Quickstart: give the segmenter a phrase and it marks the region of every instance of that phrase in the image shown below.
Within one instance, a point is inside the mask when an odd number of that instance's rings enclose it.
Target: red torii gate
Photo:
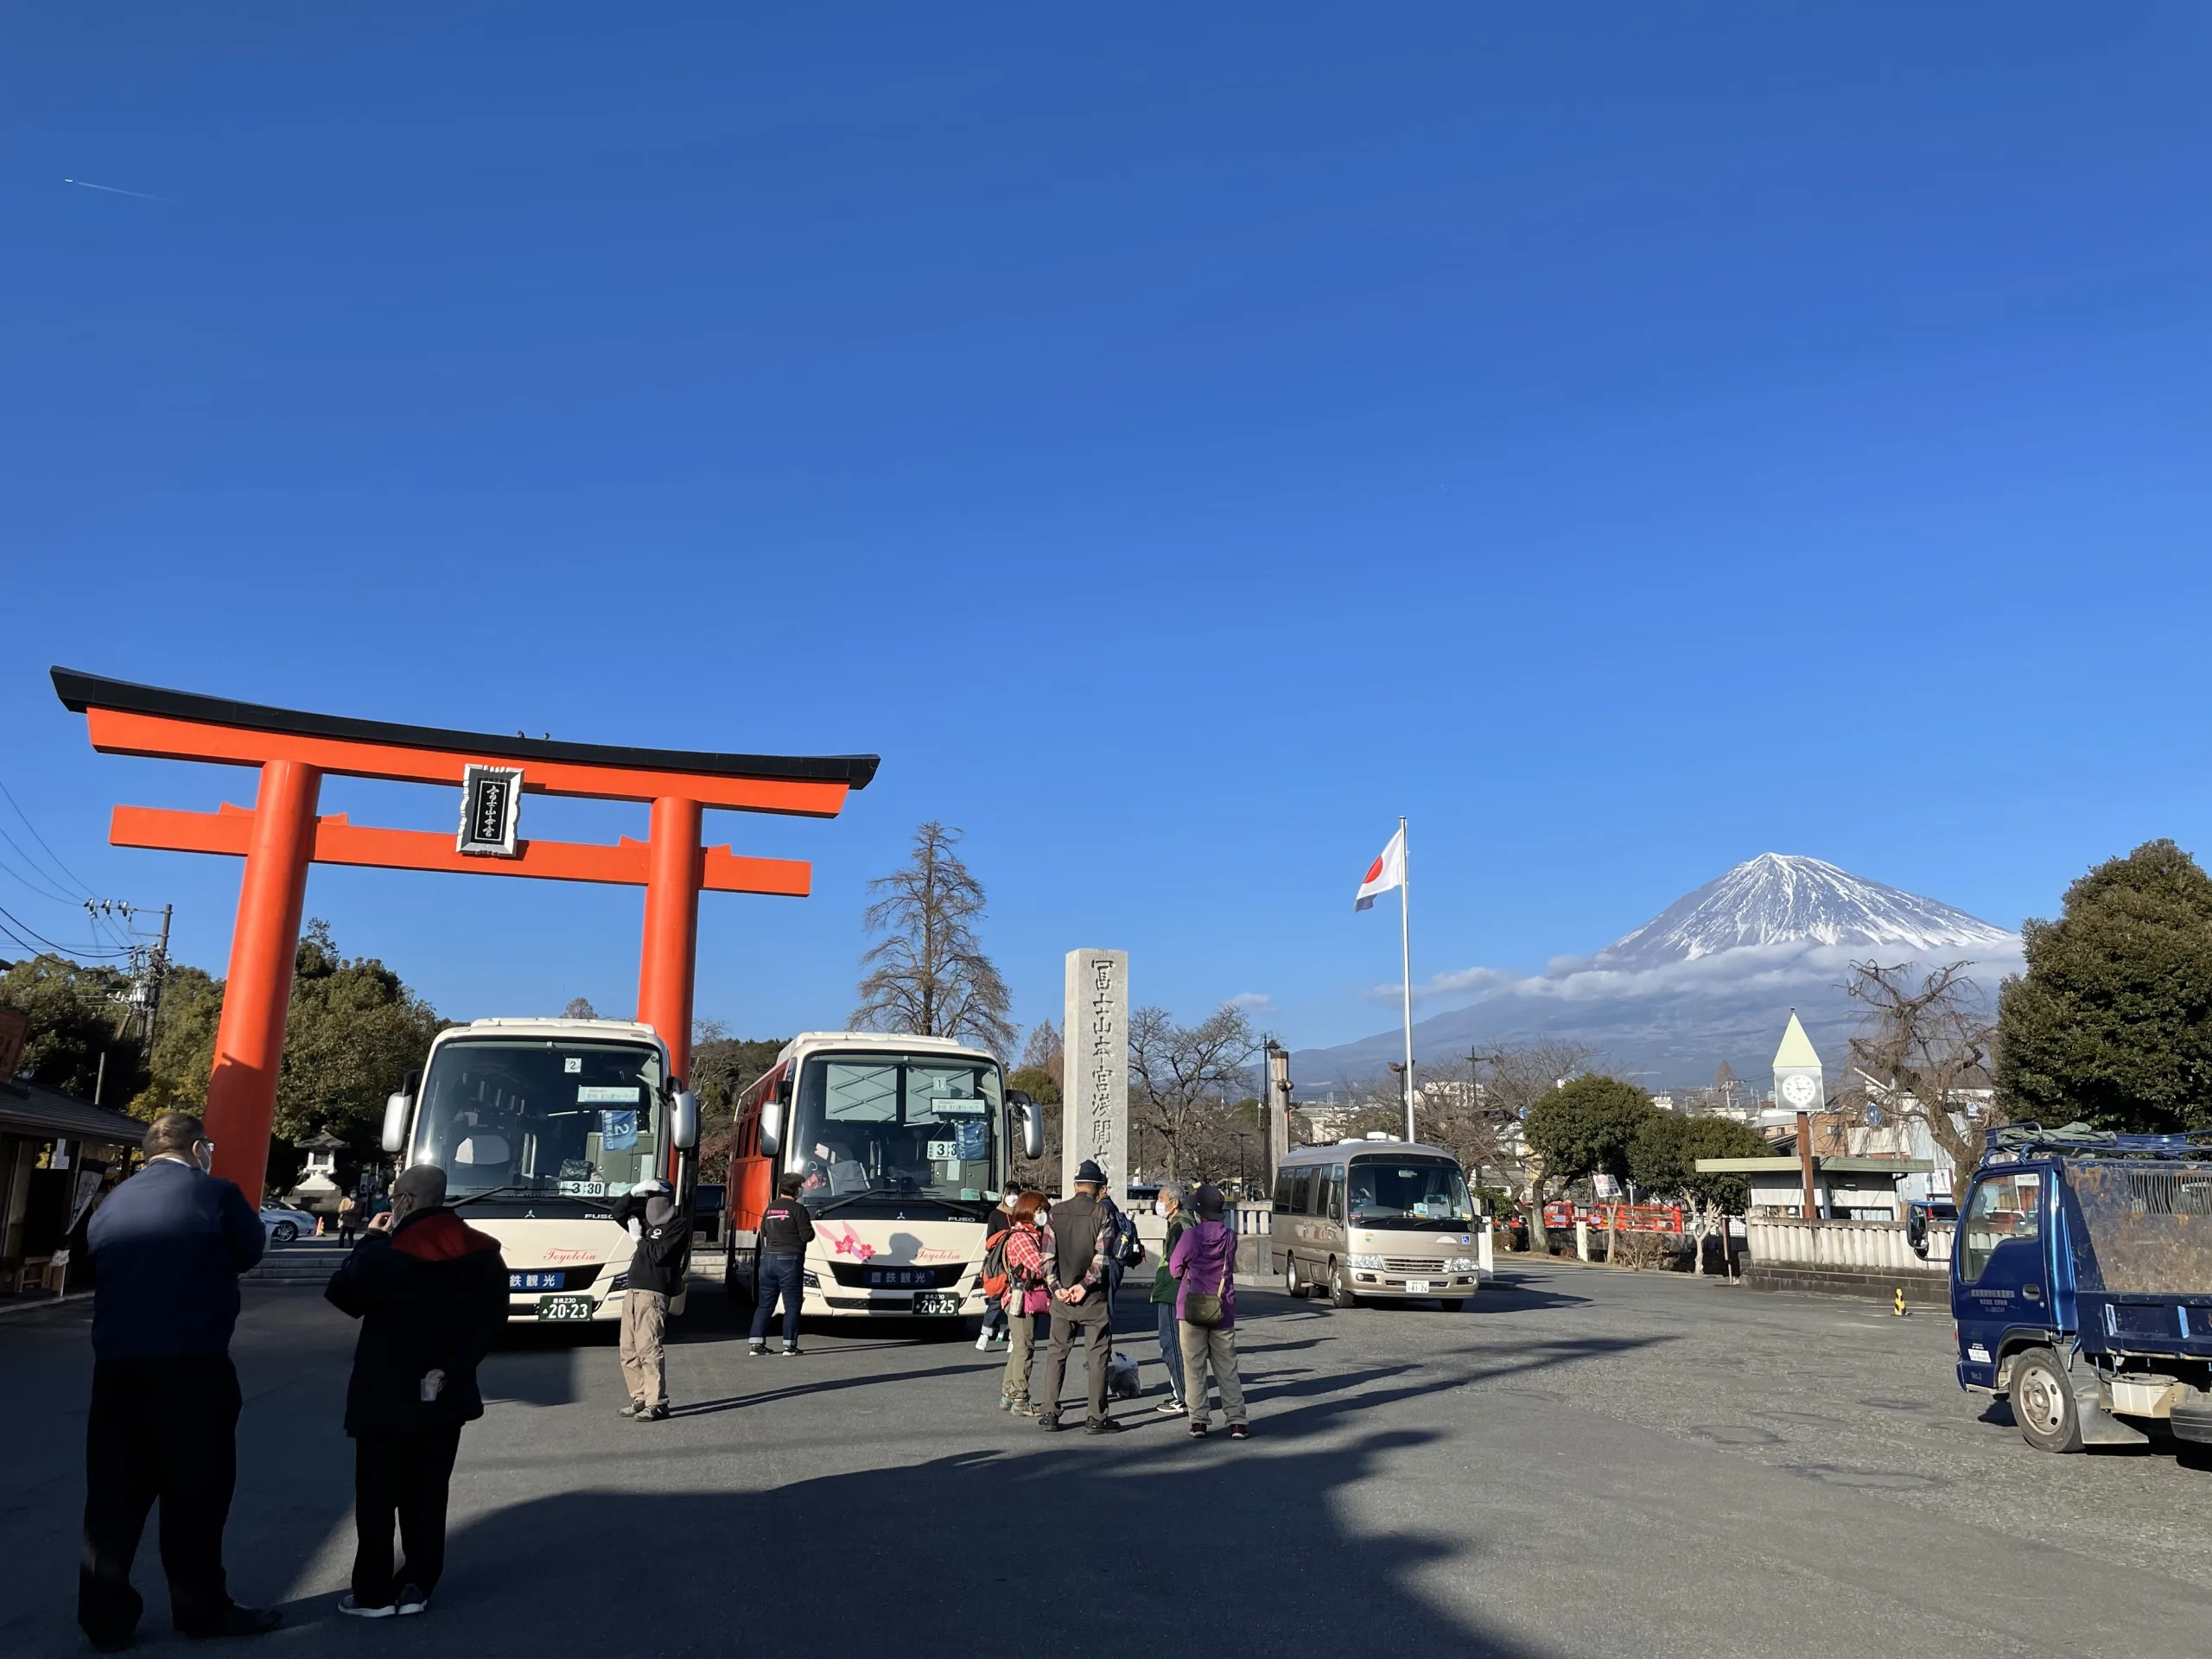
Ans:
[[[707,807],[831,818],[840,813],[849,791],[867,787],[880,764],[877,756],[792,757],[677,752],[496,736],[299,712],[121,682],[55,667],[51,677],[64,707],[86,715],[91,742],[99,752],[258,767],[255,806],[207,813],[117,806],[110,836],[114,845],[245,856],[245,865],[207,1099],[207,1135],[215,1141],[214,1170],[257,1201],[264,1175],[308,865],[314,862],[639,885],[646,888],[637,1015],[667,1043],[676,1076],[688,1076],[699,893],[702,890],[807,896],[812,874],[809,862],[740,856],[700,842]],[[608,846],[515,839],[508,810],[508,849],[486,857],[436,833],[354,826],[345,815],[317,816],[320,784],[327,773],[459,786],[471,767],[512,768],[509,786],[523,792],[651,803],[649,840]]]

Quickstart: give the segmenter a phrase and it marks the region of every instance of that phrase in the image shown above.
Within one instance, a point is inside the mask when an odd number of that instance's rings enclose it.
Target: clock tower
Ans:
[[[1824,1069],[1794,1008],[1773,1063],[1776,1109],[1796,1113],[1818,1111],[1825,1106]]]

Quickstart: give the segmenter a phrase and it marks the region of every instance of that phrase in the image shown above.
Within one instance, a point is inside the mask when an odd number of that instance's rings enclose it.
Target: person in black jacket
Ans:
[[[667,1183],[656,1179],[641,1183],[613,1202],[611,1218],[632,1231],[637,1241],[628,1271],[621,1318],[620,1354],[628,1398],[620,1414],[639,1422],[660,1421],[669,1417],[664,1363],[665,1327],[671,1301],[683,1287],[691,1231],[691,1217],[678,1211]]]
[[[445,1172],[418,1165],[402,1173],[392,1186],[391,1211],[371,1219],[370,1230],[329,1281],[327,1300],[362,1323],[347,1391],[344,1427],[355,1442],[357,1547],[350,1593],[340,1599],[340,1611],[365,1618],[423,1612],[442,1573],[448,1488],[462,1425],[484,1414],[475,1371],[505,1326],[508,1306],[507,1271],[496,1241],[444,1207]],[[392,1552],[396,1516],[406,1565],[396,1572]]]
[[[192,1637],[262,1633],[280,1623],[277,1611],[236,1605],[228,1596],[221,1544],[236,1478],[236,1428],[242,1399],[228,1348],[240,1307],[238,1275],[261,1261],[265,1235],[254,1210],[235,1185],[205,1173],[213,1148],[197,1116],[165,1111],[144,1132],[147,1166],[114,1189],[86,1223],[87,1246],[97,1275],[91,1338],[95,1358],[86,1439],[86,1491],[79,1594],[79,1622],[96,1648],[114,1652],[130,1644],[143,1605],[130,1582],[130,1567],[150,1509],[160,1502],[160,1549],[175,1630]]]
[[[769,1319],[779,1295],[784,1306],[782,1355],[798,1356],[798,1337],[804,1284],[804,1259],[816,1229],[810,1211],[799,1196],[804,1178],[791,1173],[779,1179],[779,1196],[764,1209],[759,1236],[760,1261],[756,1303],[752,1323],[749,1354],[756,1356],[766,1354],[766,1337]]]

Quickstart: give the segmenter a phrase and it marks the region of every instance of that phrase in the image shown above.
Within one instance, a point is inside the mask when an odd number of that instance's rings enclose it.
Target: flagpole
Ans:
[[[1409,924],[1409,879],[1410,851],[1406,817],[1401,815],[1402,862],[1400,884],[1402,918],[1402,984],[1404,1034],[1404,1066],[1403,1076],[1406,1139],[1409,1143],[1417,1140],[1414,1114],[1410,976]]]

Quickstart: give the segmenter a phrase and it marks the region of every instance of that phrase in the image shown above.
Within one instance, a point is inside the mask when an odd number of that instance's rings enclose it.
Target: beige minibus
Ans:
[[[1334,1306],[1351,1307],[1370,1300],[1439,1299],[1447,1311],[1457,1311],[1479,1287],[1478,1226],[1463,1170],[1449,1153],[1435,1147],[1395,1141],[1357,1140],[1293,1150],[1279,1168],[1270,1229],[1272,1255],[1292,1296],[1325,1294]]]

